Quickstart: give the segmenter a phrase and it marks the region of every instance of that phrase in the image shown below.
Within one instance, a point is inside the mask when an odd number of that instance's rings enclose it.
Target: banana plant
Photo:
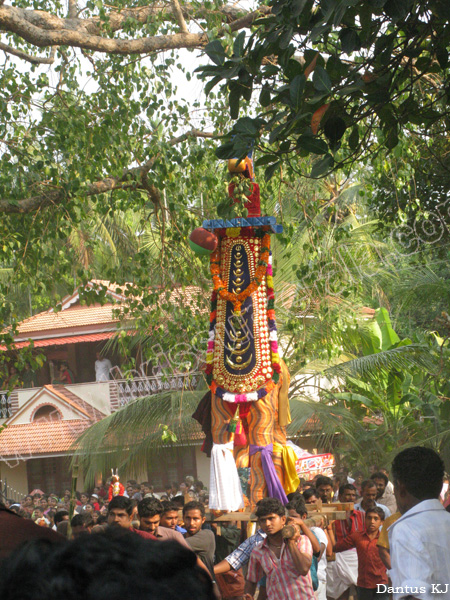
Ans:
[[[400,448],[410,445],[428,443],[443,451],[450,433],[449,404],[440,397],[436,388],[437,351],[430,351],[417,362],[402,366],[389,361],[374,369],[359,372],[359,376],[349,373],[347,363],[341,364],[339,384],[336,389],[324,392],[323,399],[327,405],[336,404],[347,409],[363,426],[349,438],[344,430],[344,443],[339,445],[346,462],[361,464],[388,464]],[[365,359],[374,359],[382,355],[392,355],[396,352],[404,353],[424,345],[415,343],[409,338],[400,339],[393,328],[387,309],[379,308],[361,336],[361,347]],[[420,360],[425,361],[421,367]]]

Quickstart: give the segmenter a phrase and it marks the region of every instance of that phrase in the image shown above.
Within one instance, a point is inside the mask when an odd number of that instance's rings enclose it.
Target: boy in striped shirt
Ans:
[[[267,580],[267,600],[315,600],[311,577],[309,573],[312,561],[312,548],[310,540],[305,536],[298,533],[293,537],[288,539],[283,539],[282,529],[286,523],[286,509],[279,500],[272,498],[265,498],[259,502],[255,513],[262,531],[268,535],[261,545],[253,550],[250,558],[245,591],[245,600],[253,600],[254,595],[258,581],[266,574]]]

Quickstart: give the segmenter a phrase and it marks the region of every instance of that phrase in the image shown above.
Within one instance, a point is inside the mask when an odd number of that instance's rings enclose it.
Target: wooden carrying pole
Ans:
[[[325,516],[327,522],[334,520],[345,520],[347,517],[347,512],[353,510],[354,503],[336,503],[324,504],[319,501],[315,504],[310,504],[306,505],[308,512],[308,517],[304,522],[309,526],[315,526],[322,521]],[[251,511],[237,512],[232,512],[220,514],[215,513],[207,509],[206,512],[206,520],[209,522],[216,522],[233,521],[242,522],[257,521],[256,516]]]

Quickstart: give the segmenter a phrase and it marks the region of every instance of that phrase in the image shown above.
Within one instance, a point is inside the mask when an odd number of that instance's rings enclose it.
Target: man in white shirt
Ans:
[[[446,512],[439,500],[444,474],[444,463],[437,453],[427,447],[414,447],[404,450],[395,457],[392,467],[394,490],[398,508],[402,515],[388,530],[392,567],[390,573],[395,600],[433,600],[450,597],[450,555],[449,551],[450,529],[450,514]]]
[[[315,592],[316,600],[326,600],[327,563],[326,549],[328,544],[328,539],[324,531],[321,527],[311,527],[312,531],[319,541],[321,548],[321,552],[319,556],[317,568],[318,588]]]
[[[96,355],[97,360],[95,362],[95,368],[96,380],[97,382],[102,381],[109,381],[110,377],[110,371],[112,368],[112,364],[110,360],[102,356],[100,352],[97,352]]]

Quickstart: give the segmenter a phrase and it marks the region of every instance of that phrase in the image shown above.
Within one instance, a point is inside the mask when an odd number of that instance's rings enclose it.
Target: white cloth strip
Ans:
[[[233,454],[233,441],[226,444],[213,444],[211,455],[210,472],[210,484],[209,507],[218,510],[235,511],[244,507],[244,500],[241,486]]]

